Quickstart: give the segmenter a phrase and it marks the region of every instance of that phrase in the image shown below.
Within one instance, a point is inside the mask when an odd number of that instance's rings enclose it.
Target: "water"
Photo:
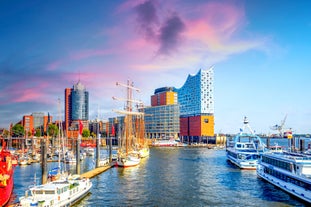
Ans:
[[[268,183],[258,178],[255,171],[243,171],[230,164],[226,159],[226,155],[225,150],[213,150],[205,148],[151,148],[150,153],[150,157],[145,159],[139,166],[130,168],[112,168],[92,179],[93,187],[90,194],[75,206],[184,206],[271,206],[275,207],[284,206],[308,206],[302,201],[297,199]],[[33,183],[34,172],[37,172],[37,177],[41,172],[40,164],[32,164],[34,165],[22,167],[17,166],[15,173],[15,186],[11,203],[17,202],[19,196],[23,195],[26,188]],[[88,157],[86,160],[82,161],[82,172],[94,167],[92,158]],[[75,166],[69,168],[74,172]]]

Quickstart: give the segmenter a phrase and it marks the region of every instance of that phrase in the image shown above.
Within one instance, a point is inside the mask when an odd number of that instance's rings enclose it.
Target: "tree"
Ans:
[[[41,137],[42,133],[41,132],[41,127],[38,127],[35,131],[35,136],[37,137]]]
[[[54,124],[49,124],[48,127],[48,135],[52,137],[56,137],[58,134],[58,126]]]
[[[21,124],[17,124],[13,126],[12,129],[12,133],[13,137],[15,137],[24,136],[25,132],[24,128]]]
[[[83,129],[82,133],[82,137],[89,137],[90,135],[90,131],[87,129]]]

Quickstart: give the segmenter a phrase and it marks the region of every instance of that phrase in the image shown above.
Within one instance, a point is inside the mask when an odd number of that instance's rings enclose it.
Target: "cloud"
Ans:
[[[175,50],[181,43],[182,38],[181,37],[182,32],[185,30],[185,26],[181,19],[176,15],[178,14],[174,14],[168,18],[160,29],[160,47],[159,52],[165,54],[169,54]]]
[[[149,39],[153,41],[155,38],[156,40],[156,28],[159,23],[159,20],[157,14],[157,9],[155,6],[155,1],[146,1],[136,6],[134,9],[137,13],[137,21],[139,26],[139,30],[143,33],[146,39]]]

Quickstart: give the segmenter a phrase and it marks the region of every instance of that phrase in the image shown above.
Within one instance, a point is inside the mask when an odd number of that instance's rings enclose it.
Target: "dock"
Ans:
[[[84,173],[79,176],[87,178],[92,178],[106,171],[114,166],[115,165],[112,164],[108,165],[100,167],[94,169]]]

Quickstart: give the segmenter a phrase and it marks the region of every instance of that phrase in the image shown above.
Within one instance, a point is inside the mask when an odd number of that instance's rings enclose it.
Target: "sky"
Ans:
[[[90,112],[90,119],[105,119],[116,116],[112,109],[123,107],[123,103],[113,100],[112,96],[125,97],[125,87],[116,86],[116,82],[126,83],[129,79],[140,89],[140,93],[134,94],[134,98],[143,101],[146,106],[150,105],[150,98],[156,88],[167,86],[182,87],[189,74],[196,74],[200,69],[204,70],[214,66],[215,133],[237,133],[242,126],[244,116],[248,117],[251,127],[257,133],[276,133],[269,127],[279,123],[287,116],[284,128],[292,128],[295,133],[311,133],[311,101],[309,80],[311,76],[311,1],[273,0],[198,0],[194,1],[184,0],[109,0],[105,1],[97,0],[45,0],[0,0],[0,127],[8,128],[11,123],[16,123],[22,119],[23,115],[29,115],[34,112],[50,113],[55,121],[59,116],[63,119],[64,103],[64,88],[70,88],[80,80],[89,92]]]

